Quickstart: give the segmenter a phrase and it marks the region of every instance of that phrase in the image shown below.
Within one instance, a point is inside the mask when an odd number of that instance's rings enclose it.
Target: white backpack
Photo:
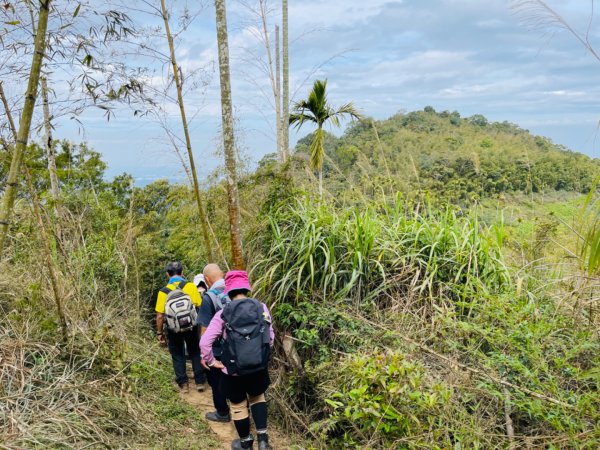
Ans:
[[[168,330],[175,333],[181,333],[191,330],[195,325],[197,317],[197,311],[189,295],[182,291],[187,282],[184,279],[173,289],[166,287],[160,290],[167,294],[165,309],[166,322]]]

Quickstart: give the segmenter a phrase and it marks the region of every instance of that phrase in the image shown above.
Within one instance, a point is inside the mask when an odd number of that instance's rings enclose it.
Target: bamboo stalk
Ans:
[[[194,191],[196,201],[199,215],[202,233],[208,257],[210,262],[214,262],[215,260],[208,229],[208,221],[200,195],[200,191],[193,154],[183,98],[182,82],[176,59],[173,38],[170,29],[168,15],[166,7],[165,0],[161,0],[161,6],[162,16],[165,26],[165,30],[170,52],[170,57],[177,94],[177,98],[188,155],[190,168],[192,175]]]
[[[276,124],[277,142],[277,150],[283,163],[285,160],[283,145],[283,136],[281,112],[281,63],[280,48],[279,44],[280,40],[279,26],[275,26],[275,94],[274,98],[275,102]]]
[[[267,0],[260,0],[259,5],[262,27],[262,32],[264,44],[267,56],[268,73],[274,100],[276,121],[275,119],[276,129],[276,142],[277,152],[281,160],[283,160],[282,146],[281,117],[281,108],[279,82],[278,70],[274,68],[273,55],[277,64],[279,59],[278,50],[278,45],[279,41],[278,36],[278,28],[276,27],[275,31],[276,35],[275,40],[276,46],[275,55],[272,54],[271,45],[267,21]]]
[[[49,106],[48,93],[48,85],[46,76],[41,76],[41,90],[44,120],[45,138],[45,143],[47,158],[48,160],[47,165],[50,179],[51,193],[54,203],[55,212],[57,212],[57,202],[59,201],[60,191],[57,174],[56,159],[53,143],[52,130]]]
[[[29,77],[26,95],[17,135],[16,143],[6,184],[2,207],[0,211],[0,253],[3,253],[18,187],[18,178],[23,158],[28,142],[32,119],[35,106],[43,59],[45,51],[49,9],[51,0],[40,0],[40,5],[37,31],[35,36],[33,57]]]
[[[283,137],[282,141],[284,162],[286,162],[289,157],[289,83],[289,51],[288,28],[288,0],[282,0],[282,62],[283,66],[282,83],[282,105],[283,109],[282,116],[282,125]]]
[[[32,176],[25,162],[24,167],[24,172],[28,190],[30,194],[34,213],[38,226],[38,232],[39,236],[42,241],[42,249],[46,263],[50,279],[52,290],[61,328],[63,342],[66,343],[68,338],[68,331],[67,324],[62,305],[62,297],[58,285],[58,281],[57,270],[53,259],[50,242],[41,211],[39,198],[34,188]],[[13,121],[12,114],[0,82],[0,95],[5,111],[15,142],[18,140],[18,133]]]
[[[218,45],[220,79],[223,135],[228,197],[228,204],[232,258],[233,268],[238,269],[245,269],[245,262],[242,247],[240,224],[240,212],[237,180],[235,147],[231,93],[228,38],[225,0],[215,0],[217,37]]]

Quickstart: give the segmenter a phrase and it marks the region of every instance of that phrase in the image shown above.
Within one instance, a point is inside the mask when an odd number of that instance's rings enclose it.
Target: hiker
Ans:
[[[200,393],[205,390],[206,375],[200,360],[199,337],[196,321],[197,317],[197,309],[201,304],[201,297],[195,285],[186,281],[182,275],[183,271],[182,262],[176,261],[168,264],[166,268],[167,285],[159,291],[156,303],[156,328],[159,342],[163,345],[167,345],[171,356],[177,384],[183,393],[189,393],[189,382],[186,370],[186,347],[192,363],[196,388]]]
[[[203,274],[198,274],[194,277],[193,282],[196,286],[201,296],[207,291],[208,287],[205,278]]]
[[[203,335],[215,314],[223,308],[224,305],[230,301],[224,292],[225,287],[224,274],[217,264],[208,264],[203,271],[203,278],[207,285],[208,289],[202,296],[202,303],[198,317],[198,322],[199,326]],[[203,363],[208,370],[207,375],[207,379],[212,391],[213,403],[216,411],[208,412],[205,416],[207,420],[218,422],[230,422],[231,419],[229,406],[226,398],[221,389],[221,381],[223,374],[220,369],[213,367],[210,369],[202,359]],[[212,346],[213,356],[220,361],[222,354],[222,339],[216,339]]]
[[[232,300],[221,310],[216,313],[202,337],[200,342],[203,358],[209,367],[221,369],[223,373],[222,382],[223,392],[229,400],[232,415],[239,438],[232,442],[232,450],[252,449],[254,440],[250,432],[249,407],[252,414],[258,437],[259,450],[271,450],[268,440],[267,427],[267,406],[264,394],[270,383],[268,368],[270,353],[274,340],[274,335],[270,313],[266,305],[248,296],[251,290],[246,271],[235,270],[227,273],[225,279],[225,293]],[[220,362],[213,354],[212,345],[219,338],[223,338],[223,355]]]

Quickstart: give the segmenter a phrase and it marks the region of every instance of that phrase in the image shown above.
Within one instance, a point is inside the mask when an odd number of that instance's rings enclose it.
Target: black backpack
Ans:
[[[223,308],[222,316],[228,336],[224,341],[222,361],[230,375],[246,375],[266,369],[270,358],[270,323],[261,303],[257,300],[250,298],[232,301]]]

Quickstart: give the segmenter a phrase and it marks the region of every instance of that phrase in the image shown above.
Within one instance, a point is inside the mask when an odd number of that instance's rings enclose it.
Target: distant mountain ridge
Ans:
[[[378,121],[367,119],[350,126],[340,139],[328,133],[325,144],[327,156],[324,168],[328,188],[334,192],[348,183],[373,191],[387,185],[402,191],[419,191],[457,202],[468,202],[505,193],[538,193],[556,191],[588,192],[600,172],[600,161],[553,143],[549,139],[534,135],[514,124],[507,122],[489,122],[482,114],[462,118],[458,112],[437,112],[430,106],[421,111],[397,114],[386,120]],[[296,147],[296,156],[301,157],[308,152],[312,134],[300,139]]]

